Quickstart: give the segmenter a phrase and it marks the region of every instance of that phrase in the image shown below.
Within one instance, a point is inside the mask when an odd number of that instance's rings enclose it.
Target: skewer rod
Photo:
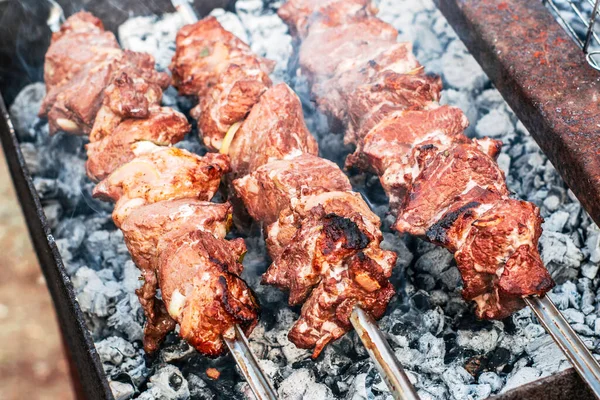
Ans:
[[[250,348],[247,339],[239,326],[235,324],[235,339],[223,338],[242,372],[246,380],[249,384],[253,392],[258,400],[278,400],[274,390],[265,376]]]
[[[358,335],[387,385],[396,400],[420,400],[408,377],[403,370],[393,351],[372,317],[358,306],[353,309],[350,318],[351,322]]]
[[[194,10],[188,0],[171,0],[171,2],[177,11],[181,16],[186,24],[192,24],[198,21],[198,18]]]
[[[529,297],[524,299],[527,304],[533,311],[538,319],[560,348],[570,361],[582,379],[586,382],[593,392],[596,398],[600,399],[600,366],[596,360],[548,296],[542,298],[536,297]]]

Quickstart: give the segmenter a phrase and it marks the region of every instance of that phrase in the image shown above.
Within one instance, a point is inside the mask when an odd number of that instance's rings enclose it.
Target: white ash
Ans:
[[[172,333],[157,355],[145,357],[141,342],[144,317],[134,292],[139,285],[139,273],[131,261],[121,235],[110,219],[111,205],[91,199],[92,184],[85,176],[85,139],[60,134],[49,139],[47,124],[36,116],[45,87],[39,83],[26,86],[10,109],[22,147],[23,153],[47,213],[52,217],[53,233],[73,283],[116,398],[151,398],[180,399],[245,398],[249,392],[230,356],[212,360],[203,357]],[[449,252],[414,238],[401,237],[391,232],[385,197],[375,177],[353,176],[351,181],[368,199],[383,220],[384,238],[383,247],[397,251],[399,258],[392,281],[398,291],[380,325],[423,399],[478,399],[513,388],[568,367],[567,361],[527,308],[500,322],[478,321],[460,295],[460,275]],[[405,0],[385,0],[380,3],[381,16],[400,30],[401,39],[415,41],[415,52],[428,71],[441,73],[446,87],[442,101],[463,108],[471,124],[468,135],[492,135],[506,142],[499,160],[511,190],[519,197],[539,205],[546,220],[540,245],[544,260],[559,284],[550,295],[593,351],[600,341],[600,276],[600,230],[593,224],[542,152],[465,49],[431,1]],[[355,333],[350,333],[326,348],[317,361],[310,360],[310,352],[294,347],[285,335],[299,312],[286,306],[286,296],[276,289],[259,285],[260,275],[269,264],[259,230],[255,229],[247,240],[244,277],[256,292],[263,308],[262,318],[250,339],[251,346],[282,398],[387,399],[391,397]],[[308,91],[305,81],[287,68],[292,42],[282,22],[274,14],[277,2],[265,6],[258,0],[238,0],[235,14],[218,9],[212,12],[225,26],[245,38],[256,52],[279,62],[273,79],[287,81],[303,95]],[[160,68],[167,68],[174,49],[174,38],[181,21],[175,14],[162,17],[132,18],[119,29],[121,43],[130,49],[153,53]],[[307,124],[319,139],[322,155],[340,164],[351,149],[342,145],[342,136],[328,133],[325,119],[304,96]],[[165,94],[163,103],[186,112],[193,104],[170,89]],[[177,146],[201,153],[206,152],[193,133]],[[217,368],[222,376],[214,382],[204,374],[207,367]]]
[[[167,70],[175,50],[175,39],[177,32],[184,24],[183,18],[177,13],[173,13],[160,16],[146,16],[131,18],[119,26],[118,33],[120,43],[122,47],[130,50],[146,52],[154,55],[157,66],[161,70]]]

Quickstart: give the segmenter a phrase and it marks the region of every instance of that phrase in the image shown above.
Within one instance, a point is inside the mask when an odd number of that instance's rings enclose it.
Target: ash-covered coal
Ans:
[[[24,88],[10,109],[27,163],[52,226],[53,233],[72,280],[108,378],[116,398],[211,399],[234,399],[251,397],[248,385],[243,381],[230,355],[213,360],[203,357],[172,333],[158,353],[152,356],[144,355],[141,340],[144,317],[134,291],[140,285],[139,272],[131,261],[121,235],[110,219],[111,205],[91,199],[92,183],[85,177],[85,139],[60,134],[50,139],[46,122],[35,117],[45,87],[40,82]],[[380,324],[422,399],[482,399],[569,367],[568,362],[527,308],[502,321],[478,321],[460,295],[461,279],[452,257],[446,250],[414,238],[400,237],[388,229],[394,220],[387,214],[387,201],[376,177],[360,175],[351,177],[356,189],[366,195],[375,212],[382,218],[385,241],[381,247],[398,252],[398,262],[392,281],[398,293]],[[429,72],[440,74],[444,81],[443,102],[460,107],[470,119],[470,136],[492,136],[505,142],[499,163],[515,196],[538,204],[546,220],[540,244],[543,258],[558,284],[550,295],[589,347],[596,352],[600,339],[600,275],[600,229],[593,223],[551,165],[430,0],[384,0],[379,3],[380,17],[397,27],[402,40],[414,42],[416,56]],[[326,348],[317,361],[311,361],[309,352],[295,347],[287,338],[287,331],[297,317],[298,310],[287,307],[285,294],[272,287],[258,284],[269,261],[258,230],[246,240],[249,251],[244,260],[244,278],[257,293],[263,309],[260,322],[250,338],[251,347],[283,399],[387,399],[392,398],[355,333],[350,333]],[[351,149],[343,145],[342,136],[329,133],[326,118],[316,112],[309,100],[306,82],[292,70],[292,41],[283,22],[274,14],[279,2],[237,0],[235,13],[218,10],[212,12],[227,29],[248,40],[255,52],[279,62],[273,79],[287,81],[304,99],[307,124],[318,139],[322,155],[341,165]],[[119,30],[121,43],[132,50],[152,52],[161,70],[167,68],[174,49],[175,33],[182,23],[178,15],[129,19]],[[164,104],[187,112],[193,104],[170,89],[165,93]],[[179,146],[202,154],[206,151],[193,132]],[[206,374],[207,368],[216,368],[221,374],[215,381]]]

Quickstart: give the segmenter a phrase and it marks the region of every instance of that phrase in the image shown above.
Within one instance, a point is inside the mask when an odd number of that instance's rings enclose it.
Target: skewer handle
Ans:
[[[600,399],[600,366],[596,360],[548,296],[542,298],[536,297],[529,297],[524,299],[527,304],[533,311],[538,319],[573,365],[576,371],[592,390],[596,398]]]
[[[357,333],[391,392],[393,396],[396,400],[420,400],[408,377],[403,370],[393,351],[372,317],[358,306],[355,306],[351,314],[350,320]]]
[[[235,339],[224,338],[224,340],[256,397],[259,400],[277,400],[276,393],[265,376],[250,348],[247,339],[239,326],[235,324]]]

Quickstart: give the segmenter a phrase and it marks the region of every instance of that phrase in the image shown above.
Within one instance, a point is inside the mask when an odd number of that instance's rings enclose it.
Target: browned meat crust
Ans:
[[[109,132],[118,122],[110,122],[107,113],[115,118],[145,118],[151,105],[158,105],[162,97],[162,90],[168,86],[170,81],[168,74],[155,71],[154,66],[154,59],[148,54],[121,50],[112,33],[104,31],[100,21],[89,13],[81,12],[70,17],[61,30],[53,35],[51,46],[46,55],[44,72],[47,89],[47,93],[40,110],[40,116],[48,116],[51,135],[60,130],[76,134],[88,134],[92,131],[96,117],[102,106],[101,118],[108,128],[95,127],[94,132],[100,131]],[[99,140],[102,136],[95,133],[91,140]],[[106,107],[102,107],[106,95],[109,97],[105,103]]]
[[[131,118],[118,123],[110,133],[98,141],[92,142],[86,146],[88,157],[86,164],[87,174],[92,180],[99,181],[105,178],[122,165],[132,160],[135,156],[131,146],[138,141],[148,141],[161,146],[167,146],[181,141],[190,128],[187,118],[182,114],[170,108],[156,106],[149,110],[150,114],[143,118]]]
[[[246,249],[243,239],[236,239],[231,241],[219,240],[210,233],[201,231],[194,231],[186,235],[180,236],[161,253],[158,270],[163,300],[172,317],[180,324],[180,335],[202,353],[209,356],[218,356],[226,349],[222,336],[234,337],[232,326],[238,323],[246,333],[251,332],[258,319],[258,305],[251,291],[239,276],[243,268],[240,260]]]
[[[249,214],[255,219],[269,225],[277,220],[281,212],[290,207],[292,203],[307,195],[330,191],[348,191],[352,189],[347,177],[333,162],[308,154],[303,154],[297,157],[290,159],[277,160],[261,166],[252,173],[233,182],[235,189],[239,196],[243,198]]]
[[[88,13],[78,13],[67,20],[60,32],[53,36],[53,42],[47,56],[45,71],[49,90],[40,114],[49,116],[51,132],[61,129],[74,134],[89,133],[87,172],[92,180],[102,180],[94,190],[94,196],[117,202],[113,215],[114,223],[122,229],[126,243],[136,264],[141,270],[144,284],[136,291],[147,318],[145,327],[144,346],[148,353],[157,350],[165,335],[179,323],[181,327],[180,334],[202,353],[214,358],[225,350],[222,337],[232,335],[235,324],[240,324],[248,334],[257,322],[258,306],[253,295],[239,275],[243,269],[239,260],[246,250],[242,239],[228,241],[224,239],[232,221],[231,205],[210,203],[223,175],[229,171],[228,156],[211,154],[203,157],[169,146],[181,140],[190,128],[185,116],[169,108],[160,107],[162,91],[169,83],[169,75],[154,70],[154,61],[150,55],[119,50],[112,34],[104,32],[100,21]],[[236,103],[236,92],[230,90],[225,97],[230,104]],[[158,287],[162,294],[162,299],[156,298]]]
[[[300,317],[288,337],[300,347],[314,348],[313,357],[317,357],[327,343],[338,338],[351,328],[348,319],[353,307],[357,304],[376,317],[381,317],[394,291],[388,280],[397,255],[379,248],[382,238],[379,219],[370,210],[360,195],[352,192],[348,179],[335,164],[317,157],[317,143],[305,126],[300,100],[286,84],[280,84],[266,90],[247,77],[256,76],[257,64],[236,64],[236,60],[248,49],[220,27],[214,19],[206,19],[184,29],[177,42],[178,49],[172,65],[181,93],[197,92],[207,97],[196,110],[204,141],[213,149],[229,155],[232,169],[231,185],[251,216],[263,224],[266,230],[268,249],[273,263],[263,277],[263,281],[289,291],[291,305],[304,303]],[[186,66],[186,59],[203,51],[208,58],[193,66]],[[329,20],[321,20],[318,25],[328,26]]]
[[[159,201],[186,198],[208,201],[213,197],[219,186],[222,176],[230,170],[227,156],[218,154],[209,154],[205,157],[201,157],[182,149],[156,146],[150,142],[137,142],[133,147],[135,159],[120,167],[97,185],[93,192],[93,196],[99,198],[116,202],[113,217],[115,224],[119,227],[134,208]]]
[[[297,156],[303,153],[318,155],[318,144],[306,127],[300,101],[296,94],[286,84],[279,84],[266,91],[252,110],[235,135],[229,149],[229,154],[234,177],[242,177],[270,161]]]
[[[495,162],[501,143],[491,139],[471,140],[462,134],[469,122],[460,110],[438,104],[442,87],[439,78],[427,76],[412,54],[411,44],[396,43],[395,29],[370,14],[370,1],[364,2],[361,12],[342,1],[316,2],[312,0],[289,0],[278,13],[288,23],[291,32],[302,40],[299,52],[301,68],[312,84],[312,92],[320,108],[336,122],[346,127],[345,142],[357,144],[356,152],[348,158],[346,165],[379,174],[382,185],[390,197],[390,208],[398,217],[395,227],[398,231],[422,236],[454,252],[464,283],[463,297],[476,302],[478,317],[494,319],[503,318],[524,306],[523,297],[534,295],[542,296],[555,285],[542,263],[537,249],[541,220],[538,209],[532,204],[510,199],[503,175]]]

